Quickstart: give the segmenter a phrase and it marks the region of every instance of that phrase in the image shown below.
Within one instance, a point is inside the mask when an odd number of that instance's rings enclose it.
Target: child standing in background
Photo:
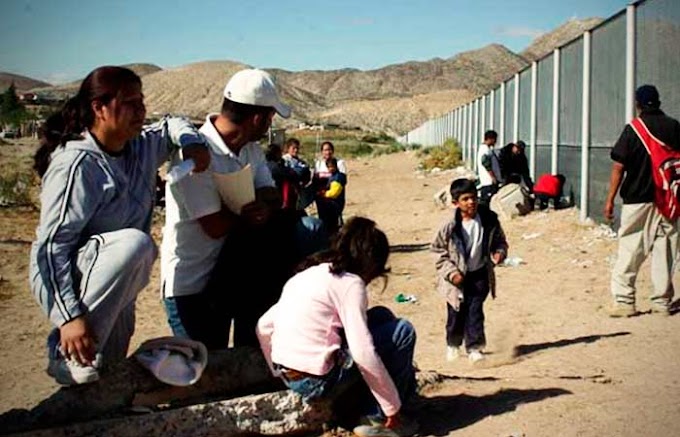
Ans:
[[[467,179],[457,179],[452,182],[450,190],[455,216],[439,230],[430,248],[437,256],[435,263],[438,279],[438,291],[444,295],[447,301],[447,321],[446,326],[447,360],[452,361],[459,357],[459,347],[464,343],[470,361],[475,362],[484,358],[483,351],[486,344],[483,305],[490,291],[495,299],[495,283],[494,266],[502,262],[507,256],[508,245],[497,215],[486,207],[478,204],[477,192],[474,182]]]
[[[326,227],[330,235],[334,235],[342,224],[342,215],[345,205],[345,187],[347,182],[346,175],[338,170],[338,162],[336,158],[329,158],[326,162],[329,174],[327,185],[317,198],[317,208],[319,217]]]

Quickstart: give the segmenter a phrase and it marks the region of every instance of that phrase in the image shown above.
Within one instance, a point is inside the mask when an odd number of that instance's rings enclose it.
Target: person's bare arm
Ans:
[[[604,213],[605,219],[612,220],[614,216],[614,201],[623,179],[624,171],[624,165],[618,162],[613,162],[610,178],[609,191],[605,202]]]

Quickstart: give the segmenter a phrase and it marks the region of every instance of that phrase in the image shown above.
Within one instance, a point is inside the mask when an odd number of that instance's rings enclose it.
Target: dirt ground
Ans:
[[[442,298],[435,293],[433,259],[426,247],[439,226],[451,213],[436,206],[431,196],[452,178],[450,171],[424,175],[416,171],[417,159],[412,152],[349,161],[348,207],[345,216],[364,215],[375,219],[388,236],[394,251],[390,260],[392,271],[386,290],[374,286],[373,303],[385,304],[414,323],[418,334],[416,359],[419,369],[437,371],[447,376],[444,382],[427,391],[419,416],[423,435],[494,436],[657,436],[678,435],[680,411],[680,335],[674,331],[680,327],[680,316],[666,317],[648,313],[626,320],[608,318],[604,311],[610,300],[607,281],[617,242],[599,227],[579,224],[577,210],[538,212],[503,223],[510,243],[510,256],[523,258],[523,265],[497,268],[498,298],[486,301],[487,360],[473,365],[464,358],[452,363],[445,361],[445,307]],[[46,362],[44,343],[49,327],[27,287],[28,254],[39,212],[23,208],[0,208],[0,413],[13,408],[30,408],[58,388],[44,373]],[[150,285],[140,296],[137,308],[137,326],[132,348],[147,338],[169,334],[158,292],[158,262]],[[650,278],[647,262],[638,281],[640,310],[647,310]],[[416,295],[418,303],[396,303],[393,297],[399,293]],[[153,235],[160,241],[160,224],[156,223]],[[2,154],[17,152],[5,147],[0,148]]]

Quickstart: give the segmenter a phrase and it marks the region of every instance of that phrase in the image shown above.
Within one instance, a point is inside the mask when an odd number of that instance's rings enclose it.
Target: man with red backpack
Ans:
[[[604,210],[605,218],[611,220],[614,215],[614,200],[619,188],[623,202],[621,213],[621,223],[618,233],[619,243],[617,259],[612,272],[611,289],[615,302],[608,314],[613,317],[629,317],[637,314],[635,303],[635,282],[640,267],[651,251],[652,312],[670,316],[670,306],[674,293],[672,275],[677,254],[679,237],[678,222],[680,211],[678,200],[678,185],[680,178],[680,122],[665,115],[660,109],[659,93],[653,85],[643,85],[636,90],[635,97],[638,117],[626,126],[611,152],[613,163],[610,179],[610,186]]]

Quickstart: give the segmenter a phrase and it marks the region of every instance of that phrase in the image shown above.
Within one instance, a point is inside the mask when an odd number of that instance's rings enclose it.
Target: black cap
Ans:
[[[648,107],[658,107],[660,104],[658,91],[655,86],[651,85],[643,85],[636,89],[635,96],[636,100],[641,106]]]

